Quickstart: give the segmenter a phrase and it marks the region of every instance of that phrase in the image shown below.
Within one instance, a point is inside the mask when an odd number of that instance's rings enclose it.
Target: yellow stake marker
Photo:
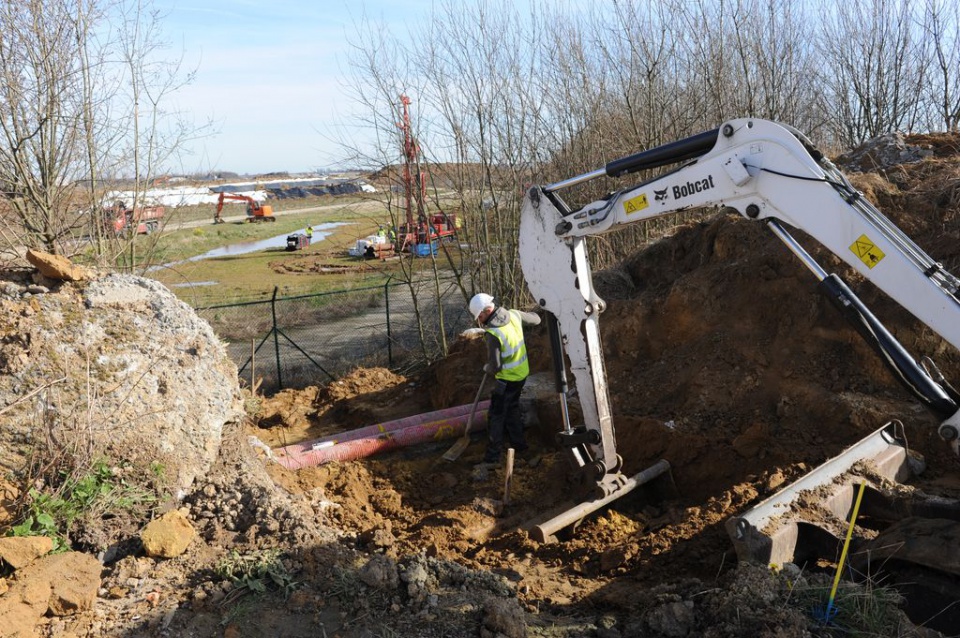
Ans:
[[[865,488],[865,482],[861,482],[856,500],[854,506],[848,530],[830,595],[825,616],[825,620],[829,621],[836,593],[844,564],[847,555],[859,509]]]

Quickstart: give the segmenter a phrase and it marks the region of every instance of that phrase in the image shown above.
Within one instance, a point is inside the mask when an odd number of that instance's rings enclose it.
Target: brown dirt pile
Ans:
[[[498,513],[503,483],[501,470],[477,471],[483,441],[476,441],[458,464],[437,461],[445,447],[404,451],[364,461],[275,474],[278,481],[293,490],[321,489],[340,506],[329,514],[338,527],[355,531],[360,548],[398,558],[419,552],[500,574],[517,583],[521,601],[542,612],[601,607],[628,621],[637,615],[638,588],[686,578],[712,583],[736,563],[722,523],[894,418],[903,421],[911,446],[926,456],[929,466],[921,485],[948,496],[960,496],[956,461],[935,433],[936,421],[921,410],[829,303],[817,293],[814,277],[763,226],[735,216],[720,215],[685,226],[625,261],[619,269],[597,274],[597,286],[610,306],[601,321],[619,450],[629,475],[664,457],[671,463],[680,498],[655,503],[632,497],[583,522],[575,535],[559,545],[539,546],[518,528],[532,517],[562,503],[570,490],[567,467],[552,442],[559,414],[549,401],[537,401],[539,424],[531,434],[535,455],[518,463],[509,507]],[[933,151],[914,162],[852,177],[893,221],[954,272],[960,264],[960,171],[954,137],[908,139]],[[393,378],[384,371],[358,371],[352,379],[319,390],[317,417],[305,437],[472,401],[483,359],[478,341],[460,340],[450,355],[417,381]],[[933,355],[948,379],[960,377],[960,356],[931,332],[834,257],[798,232],[798,237],[825,268],[843,276],[910,352]],[[550,366],[545,332],[533,332],[527,336],[534,368],[543,373]]]
[[[723,523],[893,418],[902,420],[912,448],[924,454],[930,467],[917,486],[943,496],[960,496],[959,465],[933,431],[936,423],[899,387],[869,348],[816,291],[813,278],[763,226],[737,217],[717,215],[685,226],[595,278],[608,307],[601,324],[619,451],[629,475],[664,457],[673,467],[676,493],[640,490],[586,519],[559,543],[540,545],[523,530],[528,521],[566,503],[573,490],[567,460],[554,443],[560,412],[550,393],[550,352],[543,329],[527,333],[535,373],[529,384],[531,453],[517,461],[508,505],[504,505],[504,469],[476,465],[484,449],[481,435],[454,464],[440,458],[453,441],[409,447],[373,458],[290,471],[268,461],[266,449],[473,401],[483,360],[481,340],[461,338],[447,357],[420,375],[405,376],[383,369],[359,369],[336,382],[268,397],[245,397],[255,419],[225,428],[219,459],[181,503],[199,538],[180,557],[162,561],[146,558],[132,542],[106,559],[95,610],[72,618],[43,620],[37,636],[363,636],[658,637],[827,636],[848,634],[811,613],[829,588],[833,565],[809,565],[804,568],[737,565]],[[897,139],[894,150],[867,149],[856,158],[882,168],[855,176],[856,182],[898,225],[953,272],[960,270],[960,158],[956,136]],[[842,275],[911,353],[934,356],[948,379],[960,379],[960,355],[904,311],[798,233],[821,265]],[[282,556],[269,578],[238,586],[219,571],[224,562],[270,555]],[[856,627],[873,635],[934,636],[904,618],[893,601],[876,614],[883,629]]]

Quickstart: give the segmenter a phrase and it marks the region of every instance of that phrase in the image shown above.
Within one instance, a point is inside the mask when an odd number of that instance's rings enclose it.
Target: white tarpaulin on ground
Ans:
[[[141,194],[143,204],[149,206],[161,206],[172,208],[202,204],[216,205],[219,197],[218,193],[211,192],[209,187],[185,187],[175,188],[150,189]],[[134,191],[110,191],[105,198],[105,202],[109,204],[121,200],[130,209],[133,205]],[[234,192],[230,193],[247,196],[257,201],[267,200],[268,192],[251,190]],[[224,203],[233,203],[230,199]]]

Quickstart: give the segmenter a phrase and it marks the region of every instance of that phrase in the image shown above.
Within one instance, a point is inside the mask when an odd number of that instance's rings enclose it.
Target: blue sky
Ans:
[[[386,23],[392,32],[405,33],[404,23],[428,15],[431,0],[365,0],[350,2],[339,0],[154,0],[155,7],[167,15],[162,21],[171,46],[170,54],[184,53],[184,68],[197,70],[196,80],[173,95],[170,103],[198,124],[213,119],[217,134],[191,143],[181,169],[186,172],[226,170],[244,174],[278,171],[303,172],[334,165],[339,158],[337,147],[325,136],[340,122],[348,119],[352,105],[341,88],[346,69],[347,39],[354,37],[354,21],[365,13],[372,21]]]

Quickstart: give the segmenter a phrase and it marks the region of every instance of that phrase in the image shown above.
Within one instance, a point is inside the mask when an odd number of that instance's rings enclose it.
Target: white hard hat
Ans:
[[[472,297],[469,303],[469,309],[475,320],[477,320],[482,311],[486,308],[494,305],[494,300],[491,295],[484,293],[478,293]]]

